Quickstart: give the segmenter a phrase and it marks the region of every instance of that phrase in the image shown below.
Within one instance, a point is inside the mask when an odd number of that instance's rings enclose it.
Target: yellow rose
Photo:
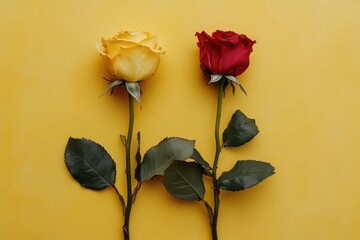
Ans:
[[[136,82],[148,79],[153,76],[157,69],[160,61],[160,54],[164,53],[158,44],[155,36],[147,32],[135,31],[124,31],[116,34],[114,37],[106,39],[102,38],[102,44],[98,44],[97,48],[105,62],[106,68],[110,74],[111,80],[124,80],[128,82]]]

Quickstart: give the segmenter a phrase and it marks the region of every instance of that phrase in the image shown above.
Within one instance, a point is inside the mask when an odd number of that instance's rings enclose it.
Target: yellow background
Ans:
[[[248,92],[248,98],[238,90],[233,97],[229,88],[223,106],[222,130],[226,126],[233,112],[238,108],[257,121],[261,132],[252,142],[239,149],[225,149],[221,155],[219,172],[230,169],[237,159],[256,159],[271,162],[276,168],[277,173],[257,186],[242,192],[221,194],[219,233],[221,240],[245,239],[250,240],[351,240],[360,239],[360,186],[359,175],[360,165],[359,128],[360,74],[360,2],[356,0],[221,1],[191,0],[174,1],[152,0],[145,1],[103,0],[1,0],[0,8],[0,240],[57,240],[98,239],[115,240],[122,239],[122,215],[116,196],[111,189],[97,192],[81,188],[68,172],[63,159],[64,148],[69,136],[90,138],[103,145],[116,161],[118,170],[116,186],[125,194],[124,171],[124,150],[120,144],[119,133],[126,134],[128,117],[126,95],[118,90],[115,95],[98,98],[107,86],[103,78],[103,65],[94,45],[103,36],[108,37],[120,30],[145,30],[156,34],[167,52],[163,56],[157,73],[152,79],[142,83],[142,110],[136,105],[135,130],[142,133],[142,153],[168,135],[196,139],[196,146],[208,161],[212,162],[214,151],[213,131],[216,107],[216,87],[208,85],[199,68],[196,31],[234,30],[257,40],[248,70],[238,78]],[[201,240],[210,239],[210,230],[205,209],[201,203],[178,201],[168,194],[158,179],[143,185],[132,213],[131,230],[133,240],[162,239],[182,240],[187,239]],[[206,198],[212,203],[210,181],[206,180],[208,188]]]

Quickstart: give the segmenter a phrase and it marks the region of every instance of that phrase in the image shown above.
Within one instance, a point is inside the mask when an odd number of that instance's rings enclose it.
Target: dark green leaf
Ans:
[[[84,138],[76,139],[70,137],[66,146],[65,151],[65,162],[69,170],[72,175],[83,187],[95,190],[100,190],[112,185],[114,185],[115,181],[116,169],[115,163],[105,149],[100,145],[90,140]]]
[[[197,163],[193,162],[178,161],[174,161],[165,171],[164,176],[164,185],[168,192],[177,198],[184,200],[200,200],[204,198],[205,188],[202,179],[202,172],[200,167]]]
[[[254,119],[250,119],[246,117],[246,115],[239,110],[237,110],[233,115],[230,122],[225,130],[223,134],[223,145],[226,147],[237,147],[242,145],[248,142],[254,138],[258,133],[259,131]]]
[[[185,160],[189,158],[193,155],[195,142],[196,141],[188,140],[176,137],[167,138],[160,142],[157,146],[153,147],[146,152],[143,159],[142,164],[141,162],[140,177],[141,181],[149,180],[158,175],[163,175],[166,168],[175,160]]]
[[[208,162],[206,162],[199,152],[198,153],[197,149],[194,149],[193,155],[190,158],[194,160],[199,164],[201,165],[203,169],[203,173],[208,176],[212,175],[211,174],[210,170],[212,169]]]
[[[243,190],[246,188],[252,187],[268,177],[274,174],[274,167],[270,164],[266,162],[257,161],[253,160],[245,160],[241,161],[237,161],[235,165],[230,171],[222,173],[218,180],[218,184],[221,189],[232,191],[236,191]]]

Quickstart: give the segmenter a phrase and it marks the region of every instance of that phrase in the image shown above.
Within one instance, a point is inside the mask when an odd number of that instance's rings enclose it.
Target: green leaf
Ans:
[[[227,127],[223,133],[223,145],[226,147],[237,147],[242,145],[250,141],[257,135],[259,131],[254,119],[247,118],[247,116],[239,110],[237,110],[233,115]]]
[[[252,187],[268,177],[274,174],[274,167],[270,164],[266,162],[257,161],[253,160],[244,160],[242,161],[238,161],[235,165],[230,171],[222,173],[218,180],[218,184],[220,188],[225,190],[232,191],[236,191],[243,190],[246,188]]]
[[[212,169],[208,162],[205,161],[205,160],[197,150],[195,147],[193,154],[190,158],[194,160],[199,164],[200,164],[203,169],[203,173],[208,176],[212,175],[210,170]]]
[[[66,146],[65,151],[65,162],[71,174],[83,187],[95,190],[100,190],[115,184],[116,168],[115,163],[111,157],[104,148],[100,145],[90,140],[83,138],[76,139],[70,137]]]
[[[142,163],[141,162],[140,177],[141,181],[149,180],[158,175],[163,175],[165,170],[173,161],[178,160],[185,160],[189,158],[193,155],[194,149],[195,141],[191,140],[188,140],[176,137],[168,138],[163,140],[156,146],[149,149],[145,154]]]
[[[179,199],[186,200],[201,200],[204,198],[205,190],[204,184],[202,180],[202,172],[200,167],[197,163],[193,162],[178,161],[174,161],[165,171],[163,183],[168,192],[174,196]]]

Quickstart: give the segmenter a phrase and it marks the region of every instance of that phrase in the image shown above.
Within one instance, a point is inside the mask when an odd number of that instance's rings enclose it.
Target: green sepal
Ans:
[[[233,90],[233,94],[235,93],[235,89],[233,87],[232,82],[233,82],[239,85],[240,88],[247,97],[247,94],[244,88],[241,84],[236,78],[235,76],[229,75],[225,75],[225,79],[226,77],[229,81],[230,80]]]
[[[247,92],[246,92],[244,87],[242,86],[240,82],[239,81],[238,85],[243,93],[247,96]]]
[[[125,85],[127,90],[129,94],[133,97],[140,103],[141,103],[140,98],[141,94],[141,90],[140,86],[138,82],[125,82]]]
[[[215,74],[211,74],[210,77],[209,85],[211,83],[215,83],[220,81],[222,79],[223,75]]]
[[[115,87],[118,86],[125,84],[124,83],[124,81],[122,80],[114,80],[116,81],[111,81],[110,85],[109,86],[106,90],[100,97],[101,97],[109,92],[112,93],[113,93]]]

